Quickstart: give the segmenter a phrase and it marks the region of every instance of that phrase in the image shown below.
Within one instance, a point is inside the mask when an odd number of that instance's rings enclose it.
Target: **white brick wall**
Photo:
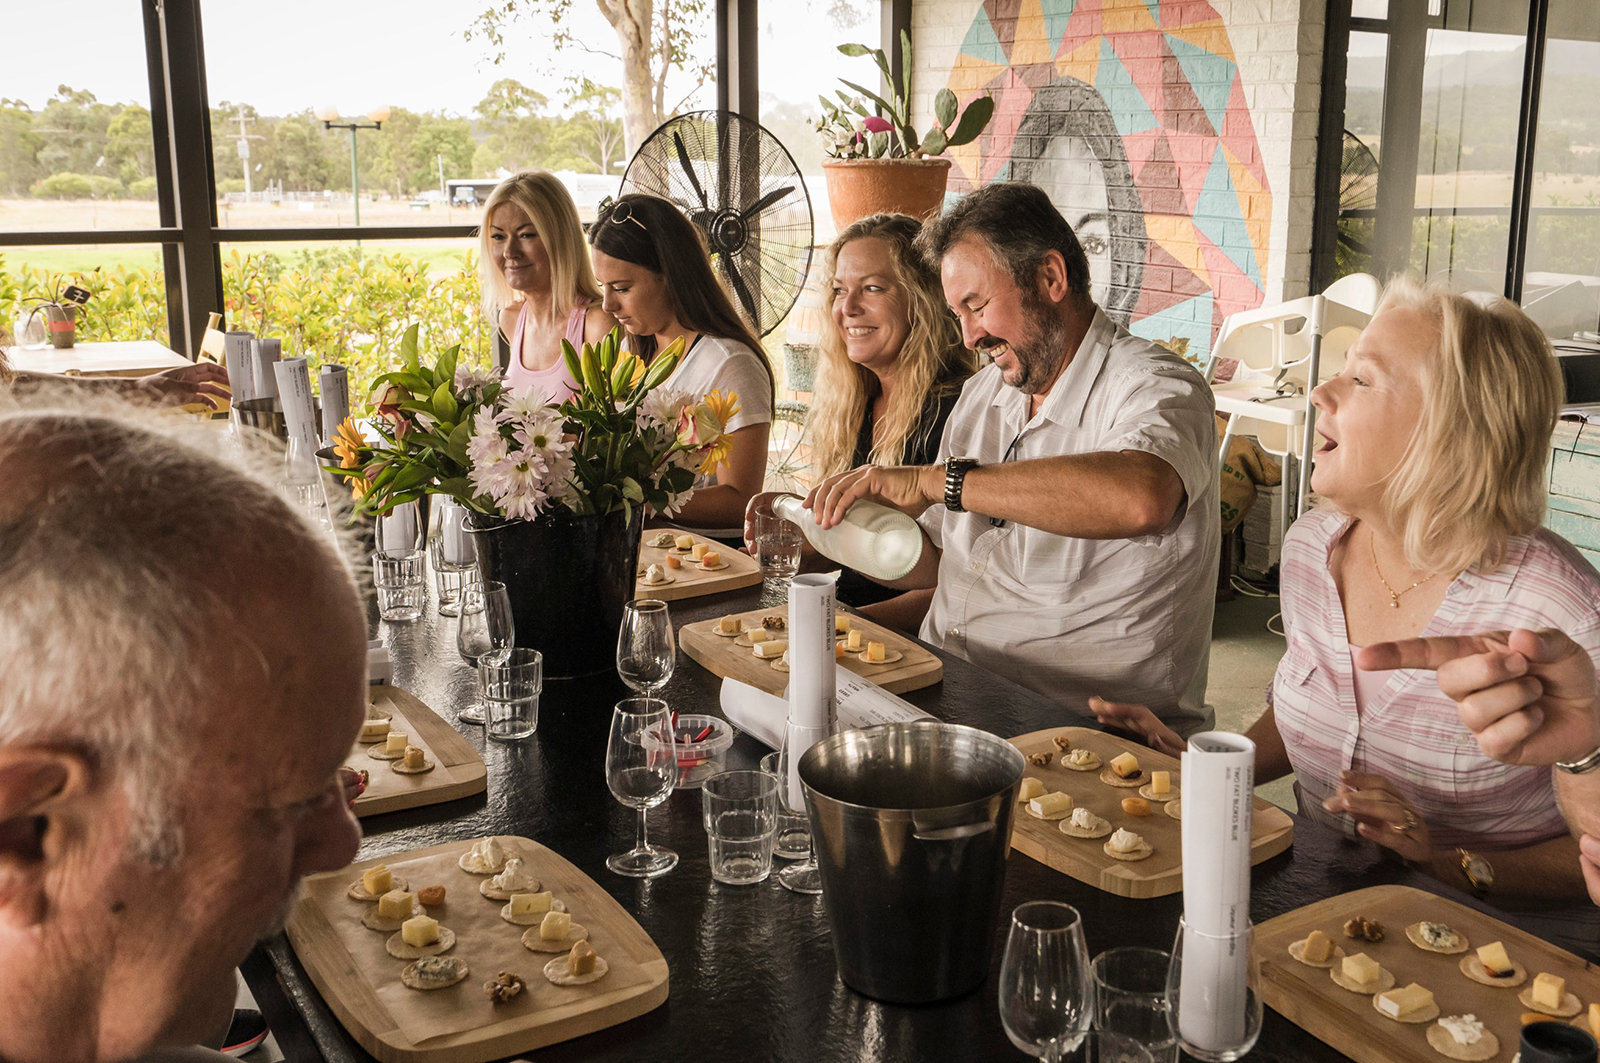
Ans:
[[[1210,0],[1228,35],[1272,199],[1267,253],[1260,265],[1263,300],[1268,304],[1305,294],[1309,284],[1312,219],[1325,0]],[[948,85],[963,96],[973,88],[951,78],[957,55],[980,9],[979,0],[914,0],[911,19],[914,56],[913,107],[919,125],[927,123],[933,94]],[[1041,0],[1021,0],[1023,19],[1040,10]],[[1114,10],[1143,0],[1105,0],[1104,7]],[[1162,0],[1163,5],[1193,5],[1196,0]]]

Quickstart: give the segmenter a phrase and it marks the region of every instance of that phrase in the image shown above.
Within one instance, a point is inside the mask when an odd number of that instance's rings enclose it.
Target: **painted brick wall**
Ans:
[[[1137,334],[1171,344],[1202,360],[1223,319],[1233,312],[1307,293],[1325,0],[915,0],[912,13],[914,114],[925,124],[935,92],[949,86],[963,101],[985,91],[997,99],[996,117],[978,143],[953,151],[952,191],[964,191],[994,180],[1025,179],[1041,185],[1078,229],[1094,268],[1098,300]]]

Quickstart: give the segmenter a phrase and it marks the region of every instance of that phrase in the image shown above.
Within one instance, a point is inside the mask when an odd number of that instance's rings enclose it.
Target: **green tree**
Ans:
[[[39,115],[34,129],[44,138],[37,157],[41,171],[46,174],[69,172],[85,174],[104,173],[98,166],[105,153],[107,129],[117,110],[98,101],[92,92],[61,85]]]
[[[23,195],[44,174],[37,162],[37,155],[43,144],[43,136],[35,131],[36,114],[21,100],[0,99],[0,190],[11,196]]]
[[[411,146],[412,180],[407,187],[407,192],[415,192],[421,189],[436,187],[441,158],[445,176],[468,176],[476,147],[472,134],[470,121],[461,118],[431,117],[421,125]]]
[[[547,165],[550,152],[553,121],[542,114],[549,102],[547,97],[511,78],[503,78],[496,81],[475,108],[478,131],[485,135],[469,163],[472,174],[485,175],[502,168],[513,171]]]
[[[569,114],[567,120],[555,127],[554,146],[559,153],[550,164],[552,168],[573,169],[605,174],[613,174],[615,165],[623,159],[623,122],[616,116],[621,95],[618,89],[597,84],[585,77],[577,80],[566,92]]]
[[[426,119],[424,115],[397,107],[391,109],[390,117],[384,122],[380,132],[359,134],[359,158],[362,188],[370,190],[386,188],[399,197],[416,188],[412,147],[415,136]],[[341,133],[341,137],[348,137],[348,133]]]
[[[105,156],[108,163],[119,166],[122,180],[126,183],[154,175],[153,138],[150,112],[145,107],[135,104],[126,106],[108,123]]]
[[[273,128],[272,141],[276,156],[272,177],[281,182],[286,189],[301,191],[315,191],[327,189],[347,189],[349,185],[348,170],[333,165],[321,125],[303,113],[282,118]]]

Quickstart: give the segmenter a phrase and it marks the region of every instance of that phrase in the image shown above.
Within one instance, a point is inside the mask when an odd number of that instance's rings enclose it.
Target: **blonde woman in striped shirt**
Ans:
[[[1294,772],[1301,813],[1389,849],[1447,883],[1504,899],[1583,897],[1578,842],[1567,832],[1548,767],[1500,763],[1481,750],[1454,704],[1425,670],[1366,671],[1356,665],[1362,647],[1411,638],[1461,636],[1510,627],[1565,630],[1592,661],[1600,661],[1600,576],[1569,543],[1540,526],[1545,504],[1544,470],[1562,393],[1559,373],[1545,336],[1518,307],[1500,298],[1478,300],[1403,281],[1392,284],[1340,375],[1314,392],[1324,444],[1318,451],[1311,484],[1327,504],[1298,521],[1285,538],[1280,585],[1288,645],[1272,685],[1265,714],[1246,732],[1257,744],[1257,782]],[[1178,738],[1142,707],[1097,701],[1090,702],[1101,722],[1134,729],[1159,748],[1176,749]]]

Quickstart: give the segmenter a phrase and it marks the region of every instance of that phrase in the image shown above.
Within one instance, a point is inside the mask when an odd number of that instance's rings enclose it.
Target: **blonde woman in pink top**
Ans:
[[[1294,773],[1302,814],[1375,842],[1450,885],[1485,894],[1497,902],[1585,897],[1578,844],[1566,827],[1548,766],[1497,761],[1485,752],[1431,673],[1364,655],[1361,648],[1421,637],[1442,638],[1510,628],[1565,630],[1591,662],[1600,661],[1600,576],[1573,546],[1541,526],[1550,438],[1562,397],[1561,379],[1546,337],[1517,306],[1497,297],[1479,300],[1402,282],[1391,286],[1340,374],[1312,394],[1324,443],[1317,453],[1311,483],[1326,504],[1297,522],[1285,537],[1279,586],[1287,641],[1263,714],[1246,734],[1257,743],[1257,783]],[[1156,747],[1172,752],[1183,744],[1145,708],[1093,699],[1090,705],[1102,722],[1134,730]]]
[[[534,387],[553,401],[561,401],[578,388],[560,356],[563,338],[576,346],[601,339],[616,323],[600,306],[600,294],[573,198],[557,178],[545,171],[525,171],[503,181],[487,199],[480,235],[480,267],[485,313],[507,338],[511,352],[506,374],[507,385],[518,393]]]

